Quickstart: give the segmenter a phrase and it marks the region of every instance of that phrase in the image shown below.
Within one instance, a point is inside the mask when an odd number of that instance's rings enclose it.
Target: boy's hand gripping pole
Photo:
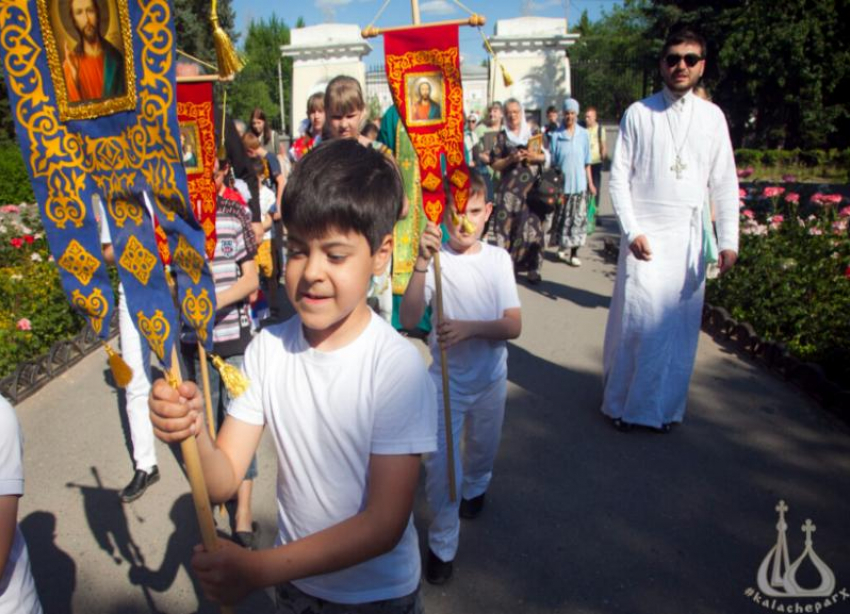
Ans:
[[[204,547],[209,553],[218,550],[218,540],[209,497],[201,465],[196,438],[191,436],[181,443],[181,450],[190,484],[197,517]],[[167,378],[168,383],[175,389],[183,382],[176,347],[172,347],[172,353],[171,368]],[[223,614],[233,614],[233,609],[229,606],[222,605],[219,610]]]
[[[447,357],[447,351],[440,345],[440,355],[442,378],[443,404],[446,443],[448,476],[450,500],[453,504],[457,501],[452,423]],[[438,332],[443,320],[442,282],[441,273],[440,252],[438,250],[434,255],[434,268]]]

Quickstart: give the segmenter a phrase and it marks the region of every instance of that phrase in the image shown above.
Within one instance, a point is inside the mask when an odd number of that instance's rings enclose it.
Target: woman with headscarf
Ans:
[[[587,235],[587,193],[596,194],[596,188],[592,179],[590,138],[587,130],[576,123],[580,104],[570,97],[564,103],[564,126],[552,135],[550,142],[553,164],[561,169],[564,179],[564,202],[557,205],[552,230],[552,240],[558,244],[558,255],[561,260],[572,266],[578,267],[582,264],[577,255],[579,248],[585,244]]]
[[[532,165],[548,164],[549,154],[544,148],[539,154],[528,150],[528,141],[533,135],[525,119],[524,110],[518,100],[512,98],[505,102],[505,125],[496,137],[496,142],[489,156],[492,168],[501,175],[495,196],[494,229],[498,245],[506,249],[511,254],[515,272],[527,272],[527,281],[532,284],[540,284],[544,244],[543,221],[538,214],[530,209],[526,201],[526,196],[537,175],[532,169]]]

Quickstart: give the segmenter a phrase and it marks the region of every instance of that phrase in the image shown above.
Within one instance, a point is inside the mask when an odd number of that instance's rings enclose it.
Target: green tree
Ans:
[[[640,0],[627,0],[623,6],[615,6],[610,13],[605,12],[597,22],[591,22],[585,11],[573,31],[581,35],[575,44],[568,50],[571,67],[571,94],[584,106],[596,106],[599,118],[605,121],[618,121],[626,108],[651,90],[653,70],[646,43],[644,39],[647,23],[644,11],[646,3]]]
[[[290,43],[290,27],[273,13],[270,18],[252,22],[248,29],[243,52],[246,60],[246,66],[236,77],[231,87],[229,97],[232,102],[231,109],[234,116],[247,120],[254,108],[261,108],[275,127],[280,128],[279,88],[278,77],[278,62],[282,62],[282,77],[284,92],[291,92],[292,59],[281,57],[280,47]]]
[[[210,0],[174,0],[174,22],[176,33],[177,48],[189,54],[214,64],[216,59],[212,27],[210,21]],[[229,36],[234,45],[238,42],[239,35],[235,29],[235,13],[232,7],[232,0],[217,0],[219,24]]]
[[[646,39],[657,53],[668,33],[683,25],[692,26],[706,37],[708,44],[708,60],[704,81],[729,119],[734,145],[742,146],[793,148],[846,147],[850,144],[850,110],[840,92],[846,92],[849,85],[850,26],[846,17],[850,9],[850,0],[723,0],[706,4],[698,0],[655,0],[643,9],[648,23]]]

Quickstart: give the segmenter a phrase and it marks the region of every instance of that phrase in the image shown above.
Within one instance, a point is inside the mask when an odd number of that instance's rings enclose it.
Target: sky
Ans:
[[[386,0],[281,0],[266,2],[255,0],[233,0],[237,29],[242,34],[239,41],[243,43],[248,25],[254,19],[263,19],[275,14],[292,28],[300,16],[309,25],[331,22],[357,25],[362,28],[370,24]],[[598,19],[603,11],[610,11],[613,6],[622,3],[617,0],[459,0],[463,5],[487,18],[487,22],[483,29],[488,36],[493,34],[494,23],[498,20],[528,15],[565,18],[568,11],[570,28],[577,23],[583,11],[587,11],[592,22]],[[469,15],[452,0],[419,0],[422,23],[464,18]],[[412,23],[410,0],[389,0],[387,7],[375,24],[379,28]],[[460,49],[463,60],[478,63],[487,57],[477,28],[460,28]],[[367,66],[383,64],[382,37],[368,39],[373,51],[363,59]]]

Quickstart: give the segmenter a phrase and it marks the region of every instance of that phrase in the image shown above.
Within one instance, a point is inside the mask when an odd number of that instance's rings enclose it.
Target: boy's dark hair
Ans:
[[[546,110],[546,115],[547,115],[553,112],[557,113],[558,111],[558,109],[553,105],[549,105],[547,109]]]
[[[487,191],[487,187],[484,178],[477,170],[469,169],[469,198],[483,194],[486,201]],[[453,198],[449,183],[447,179],[444,179],[444,189],[446,196],[447,207],[453,205]]]
[[[403,190],[400,176],[390,160],[375,150],[350,139],[336,139],[323,142],[309,153],[295,166],[287,181],[283,196],[283,220],[288,229],[293,229],[304,238],[320,237],[332,229],[344,232],[353,231],[365,237],[373,254],[377,250],[385,236],[392,233],[402,206]]]
[[[689,28],[685,27],[676,30],[671,33],[666,40],[661,52],[662,59],[671,47],[682,44],[689,43],[699,45],[700,49],[700,55],[705,57],[706,53],[706,42],[703,36]]]

